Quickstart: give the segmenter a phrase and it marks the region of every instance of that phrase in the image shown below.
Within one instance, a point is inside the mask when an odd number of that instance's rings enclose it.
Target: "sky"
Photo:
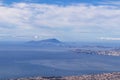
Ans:
[[[23,41],[36,40],[40,40],[50,38],[55,38],[59,39],[63,41],[106,41],[110,40],[119,41],[120,39],[120,0],[0,0],[0,41]]]

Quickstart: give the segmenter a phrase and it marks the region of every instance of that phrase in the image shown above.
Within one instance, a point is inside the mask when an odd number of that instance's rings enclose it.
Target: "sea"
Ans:
[[[14,46],[15,47],[9,46],[0,46],[0,80],[4,80],[18,78],[44,76],[44,77],[57,76],[55,77],[62,76],[74,76],[90,74],[94,74],[112,72],[119,72],[120,70],[120,57],[118,56],[111,56],[92,54],[85,54],[81,53],[79,54],[72,51],[71,50],[70,48],[59,48],[61,47],[55,48],[45,48],[37,47],[31,46],[33,47],[20,46],[22,47]]]

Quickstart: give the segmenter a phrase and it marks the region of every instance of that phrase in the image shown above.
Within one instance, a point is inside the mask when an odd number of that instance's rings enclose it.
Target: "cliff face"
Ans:
[[[42,77],[28,78],[14,79],[9,79],[12,80],[120,80],[120,72],[115,72],[113,73],[106,73],[102,74],[90,75],[74,76],[64,77]]]

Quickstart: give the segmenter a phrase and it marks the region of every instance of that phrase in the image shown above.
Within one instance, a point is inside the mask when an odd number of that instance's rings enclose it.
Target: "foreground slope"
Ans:
[[[10,79],[12,80],[120,80],[120,72],[114,72],[112,73],[107,73],[92,75],[88,75],[76,76],[62,77],[42,77],[28,78],[14,79]]]

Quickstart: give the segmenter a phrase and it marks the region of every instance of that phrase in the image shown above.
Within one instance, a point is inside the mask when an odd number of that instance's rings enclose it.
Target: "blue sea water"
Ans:
[[[23,48],[21,49],[17,49],[13,48],[15,49],[0,49],[0,79],[17,78],[22,77],[26,77],[43,76],[67,76],[76,75],[89,74],[93,74],[107,72],[115,72],[120,71],[120,57],[110,56],[99,55],[93,54],[77,54],[73,52],[72,52],[68,49],[64,49],[58,48],[54,49],[54,48],[49,49],[49,48],[44,49],[36,48],[27,49]]]

